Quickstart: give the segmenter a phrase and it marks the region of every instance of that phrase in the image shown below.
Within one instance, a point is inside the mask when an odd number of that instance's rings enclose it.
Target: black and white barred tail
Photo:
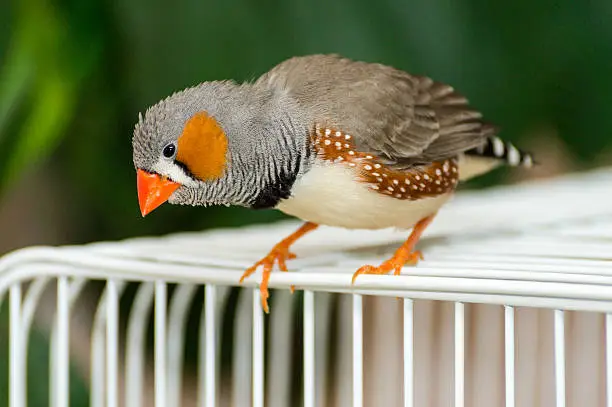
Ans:
[[[487,139],[486,143],[474,149],[467,151],[465,155],[472,156],[479,156],[477,157],[496,159],[502,161],[507,165],[515,167],[522,167],[529,168],[534,165],[534,160],[531,154],[521,150],[516,147],[511,143],[503,140],[496,136],[492,136]]]

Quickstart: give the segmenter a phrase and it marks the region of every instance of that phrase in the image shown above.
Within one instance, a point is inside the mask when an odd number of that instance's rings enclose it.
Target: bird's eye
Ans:
[[[169,144],[165,146],[162,153],[163,153],[164,157],[168,158],[172,158],[175,154],[176,150],[176,148],[174,144]]]

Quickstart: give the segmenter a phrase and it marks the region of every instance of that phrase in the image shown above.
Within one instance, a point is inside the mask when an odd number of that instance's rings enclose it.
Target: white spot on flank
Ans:
[[[400,191],[404,193],[405,192],[406,192],[405,188],[404,187],[400,187]]]
[[[395,196],[396,198],[400,198],[403,196],[400,194],[396,194]]]
[[[426,174],[425,173],[423,177],[424,179],[425,180],[429,180],[429,176]]]
[[[351,162],[349,164],[350,167],[354,167],[356,164]]]
[[[387,189],[392,192],[394,191],[394,188],[390,186],[388,186]]]
[[[374,157],[370,155],[366,155],[365,159],[366,158],[367,159],[371,159]]]
[[[393,184],[398,185],[399,183],[400,182],[396,179],[394,179],[393,182]]]
[[[329,140],[325,140],[325,145],[330,145],[331,143],[331,141]]]
[[[345,149],[346,148],[349,148],[351,146],[348,144],[344,144]]]
[[[341,137],[342,135],[343,134],[339,131],[338,131],[335,133],[336,137]]]
[[[383,180],[383,178],[379,177],[377,179],[378,182],[382,182]]]
[[[340,147],[341,147],[342,144],[339,142],[335,142],[335,146]]]
[[[438,168],[435,172],[437,176],[441,176],[442,174],[441,170]]]
[[[370,170],[372,170],[372,166],[370,165],[365,165],[364,168],[369,171]]]
[[[345,139],[348,140],[352,137],[351,136],[347,134],[346,136],[345,134]]]
[[[352,150],[347,153],[350,155],[354,155],[355,154],[354,151],[352,151]]]
[[[380,177],[380,174],[376,172],[374,172],[373,171],[372,176],[376,177]]]
[[[420,179],[421,179],[419,175],[416,175],[415,178],[415,180],[420,181]]]
[[[411,184],[410,180],[407,178],[406,177],[405,182],[408,186],[409,185]]]
[[[381,165],[377,163],[375,165],[374,163],[374,168],[378,169],[381,168]]]
[[[329,137],[330,133],[331,135],[331,131],[330,129],[326,129],[325,132],[325,136]]]

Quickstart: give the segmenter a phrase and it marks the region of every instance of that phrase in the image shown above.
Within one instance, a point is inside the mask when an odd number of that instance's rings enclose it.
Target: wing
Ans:
[[[292,58],[278,65],[258,79],[256,83],[287,92],[298,101],[311,122],[340,129],[352,135],[359,150],[373,154],[387,160],[390,165],[400,167],[446,159],[482,145],[495,131],[494,127],[482,122],[480,113],[470,108],[466,99],[449,86],[421,76],[415,76],[384,65],[354,61],[334,55],[315,55]]]

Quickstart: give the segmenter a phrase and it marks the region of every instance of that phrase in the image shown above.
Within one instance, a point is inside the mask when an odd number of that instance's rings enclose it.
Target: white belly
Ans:
[[[317,163],[294,184],[291,197],[282,201],[277,205],[277,209],[303,220],[325,225],[353,229],[379,229],[393,227],[403,229],[410,229],[420,220],[435,213],[450,197],[450,193],[431,198],[425,198],[414,201],[402,200],[387,196],[372,190],[365,184],[356,180],[354,170],[348,167],[325,163]]]

